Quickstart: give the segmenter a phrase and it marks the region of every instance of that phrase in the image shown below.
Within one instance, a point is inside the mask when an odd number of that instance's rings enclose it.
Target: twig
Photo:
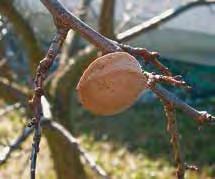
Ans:
[[[136,48],[128,45],[122,44],[118,44],[122,49],[131,54],[133,54],[138,55],[143,57],[145,61],[150,63],[154,65],[161,73],[167,76],[172,76],[172,74],[167,67],[160,62],[157,58],[159,57],[159,54],[156,52],[151,52],[144,48]]]
[[[97,32],[90,27],[62,6],[62,4],[57,0],[41,0],[41,1],[47,8],[50,11],[54,18],[56,18],[65,23],[69,27],[74,30],[80,33],[80,35],[86,39],[100,49],[105,53],[108,53],[118,51],[122,51],[122,50],[119,46],[115,44],[110,40]]]
[[[5,147],[3,151],[5,152],[1,153],[0,158],[0,165],[4,164],[9,158],[14,151],[19,149],[21,145],[30,135],[33,131],[33,128],[24,128],[22,131],[21,135],[18,135],[20,136],[13,141],[15,142],[13,142],[9,145]]]
[[[58,28],[58,33],[55,38],[44,60],[40,62],[35,79],[35,94],[30,104],[31,104],[34,114],[33,122],[35,130],[34,135],[34,140],[32,149],[31,168],[31,178],[34,179],[35,177],[36,160],[38,151],[39,151],[39,146],[41,134],[40,127],[40,120],[42,112],[41,107],[40,99],[43,94],[43,90],[42,85],[45,78],[46,78],[47,72],[59,50],[64,40],[68,30],[70,28],[78,32],[85,38],[95,45],[97,47],[102,50],[103,53],[107,53],[119,51],[122,51],[122,49],[118,43],[111,40],[103,36],[91,28],[63,7],[58,0],[41,0],[48,9],[52,14],[55,20],[56,25]],[[162,98],[165,102],[181,109],[187,114],[191,116],[201,123],[210,122],[215,122],[215,117],[214,117],[206,112],[201,112],[194,109],[187,104],[180,100],[172,94],[166,90],[159,87],[155,84],[150,87],[152,91]],[[163,66],[159,64],[160,69],[167,73],[167,70]],[[166,81],[170,81],[170,79],[159,77],[160,80]],[[154,60],[154,64],[158,66],[158,61]],[[141,50],[143,56],[143,51],[145,50]],[[139,53],[140,56],[140,50]]]
[[[214,116],[210,114],[206,111],[199,111],[195,109],[186,103],[184,102],[173,94],[164,88],[159,85],[153,85],[152,84],[151,89],[156,95],[162,99],[171,103],[177,108],[180,109],[189,116],[196,120],[199,124],[203,124],[206,123],[211,124],[215,123],[215,116]]]
[[[60,124],[56,122],[48,120],[42,122],[46,125],[45,126],[52,128],[50,129],[52,129],[56,130],[61,133],[64,137],[72,146],[76,148],[85,161],[94,172],[98,174],[98,176],[102,177],[103,179],[107,179],[109,178],[107,174],[103,168],[102,168],[98,165],[96,163],[92,158],[81,146],[75,137],[66,129]]]
[[[167,130],[171,137],[170,142],[172,145],[174,156],[175,161],[177,166],[177,169],[176,174],[178,179],[184,179],[185,169],[184,163],[181,150],[180,147],[179,136],[176,122],[175,111],[173,104],[170,103],[166,101],[162,101],[164,102],[164,107],[166,115],[167,121]]]
[[[173,77],[171,76],[159,75],[153,72],[151,73],[144,71],[143,74],[145,76],[148,78],[148,87],[150,88],[157,83],[163,83],[161,82],[168,84],[178,87],[183,87],[187,89],[191,89],[192,88],[188,85],[187,85],[185,81],[181,80],[182,77],[178,75],[179,76],[173,76]]]
[[[30,92],[29,88],[28,88],[25,86],[21,85],[14,81],[10,81],[10,80],[4,77],[0,77],[0,84],[1,98],[8,102],[13,103],[19,101],[24,105],[26,105],[26,97],[29,96]]]
[[[200,6],[207,6],[213,4],[215,4],[215,0],[192,0],[194,1],[186,2],[188,3],[182,5],[175,9],[170,9],[157,16],[156,16],[149,20],[133,27],[117,35],[117,40],[121,42],[125,42],[130,40],[145,32],[155,29],[159,27],[164,23],[169,21],[170,20],[183,13],[192,8]]]
[[[8,91],[10,87],[11,91],[15,91],[13,92],[18,94],[16,95],[24,96],[28,96],[30,94],[30,90],[27,86],[21,85],[17,83],[14,81],[10,81],[10,80],[6,78],[1,76],[0,79],[0,84],[4,85],[9,88],[8,89]]]
[[[15,110],[20,108],[21,106],[21,104],[19,103],[14,103],[16,104],[6,106],[5,108],[1,109],[0,110],[0,117],[3,116],[8,113]]]
[[[193,165],[188,165],[187,163],[183,164],[185,165],[185,169],[188,170],[194,171],[198,172],[199,170],[199,168],[197,166]]]
[[[69,143],[72,147],[75,147],[80,154],[80,156],[82,156],[86,163],[95,173],[104,179],[108,179],[109,178],[107,174],[103,168],[97,164],[96,163],[91,156],[87,152],[84,148],[82,148],[80,144],[76,138],[67,130],[60,124],[52,120],[42,119],[41,122],[41,126],[46,128],[50,128],[59,132]],[[33,133],[34,129],[33,127],[29,128],[24,128],[22,131],[21,135],[18,136],[11,145],[6,146],[4,149],[4,154],[3,152],[0,156],[0,165],[4,164],[10,157],[12,153],[16,150],[18,150],[23,142]]]
[[[55,22],[58,28],[58,30],[56,36],[55,36],[45,57],[40,63],[37,69],[37,70],[34,83],[35,83],[35,87],[34,89],[35,93],[33,97],[29,103],[32,109],[34,116],[30,122],[29,121],[29,126],[34,125],[34,135],[32,147],[31,162],[31,179],[35,179],[35,172],[36,166],[37,154],[39,151],[39,147],[41,135],[40,121],[42,113],[41,101],[41,97],[43,94],[43,83],[46,78],[48,70],[52,64],[61,47],[64,40],[67,34],[68,30],[68,29],[65,24],[64,24],[60,21],[57,19]]]

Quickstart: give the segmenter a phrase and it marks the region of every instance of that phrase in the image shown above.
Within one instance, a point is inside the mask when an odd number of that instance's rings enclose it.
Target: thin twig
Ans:
[[[164,23],[169,21],[170,20],[192,8],[200,6],[208,6],[214,4],[215,4],[215,0],[194,0],[189,2],[188,2],[180,6],[175,9],[170,9],[166,11],[159,15],[152,18],[147,21],[133,27],[117,35],[117,40],[121,42],[125,42],[130,40],[136,37],[141,34],[157,28]]]
[[[188,170],[194,171],[198,172],[199,170],[199,168],[198,167],[194,165],[190,165],[186,163],[183,165],[185,165],[185,169]]]
[[[0,117],[5,115],[10,112],[20,108],[21,106],[21,105],[19,102],[11,105],[9,105],[2,109],[0,109]]]
[[[53,16],[58,18],[65,22],[69,27],[76,31],[80,32],[81,35],[88,40],[105,53],[111,52],[122,51],[122,49],[118,43],[103,36],[97,32],[95,31],[86,24],[76,17],[70,12],[65,9],[58,0],[41,0],[44,4],[49,10]],[[181,109],[188,115],[192,117],[201,123],[211,123],[215,122],[215,117],[206,112],[202,112],[195,109],[190,106],[184,102],[168,91],[163,88],[158,87],[157,85],[153,85],[151,88],[152,91],[158,95],[160,95],[168,101],[174,104],[174,106]]]
[[[175,111],[173,104],[172,104],[168,102],[164,101],[164,107],[166,115],[167,121],[167,131],[170,135],[170,142],[172,145],[174,155],[175,163],[176,161],[177,169],[176,174],[178,179],[184,179],[185,169],[183,158],[180,146],[179,137],[179,135],[176,122]]]
[[[58,26],[58,30],[56,36],[55,36],[45,57],[40,63],[37,69],[36,75],[35,78],[35,87],[34,89],[35,93],[33,97],[29,103],[32,109],[34,116],[30,122],[29,125],[34,125],[34,134],[32,147],[31,162],[31,179],[35,179],[36,162],[37,158],[37,154],[39,151],[39,147],[41,135],[40,121],[42,113],[41,101],[41,97],[43,94],[43,83],[47,76],[48,71],[54,60],[60,49],[67,34],[68,30],[65,25],[60,21],[55,21],[56,25]]]
[[[129,45],[122,44],[118,44],[122,49],[131,54],[138,55],[144,58],[145,61],[150,63],[154,65],[161,73],[167,76],[172,76],[172,74],[167,67],[160,62],[157,58],[159,57],[159,54],[156,52],[151,52],[149,51],[145,48],[139,48],[133,47]]]
[[[199,124],[205,124],[203,123],[214,124],[215,122],[215,116],[214,116],[210,114],[206,111],[199,111],[195,109],[183,101],[167,90],[161,86],[157,84],[158,85],[153,85],[151,86],[151,90],[159,97],[162,99],[171,103],[177,108],[181,110],[189,116],[196,120]]]
[[[78,32],[84,37],[105,53],[115,52],[123,50],[118,43],[111,40],[101,35],[64,8],[58,0],[41,0],[47,8],[52,14],[55,20],[56,24],[58,28],[58,33],[55,38],[44,60],[41,61],[39,66],[37,70],[35,81],[35,94],[30,104],[31,104],[34,114],[33,122],[35,130],[34,135],[34,140],[32,149],[31,168],[31,178],[34,179],[35,177],[36,160],[38,151],[39,151],[39,146],[41,134],[40,125],[40,120],[42,112],[41,107],[41,103],[40,99],[43,94],[43,90],[42,86],[43,82],[46,78],[47,72],[59,50],[64,40],[68,30],[70,28]],[[202,123],[207,122],[215,122],[215,117],[214,117],[206,112],[204,113],[196,110],[191,107],[179,99],[169,92],[164,89],[160,88],[155,84],[150,87],[152,91],[156,93],[160,97],[170,104],[181,109],[189,115],[195,118],[197,121]],[[154,65],[159,66],[160,70],[169,75],[166,76],[172,76],[157,60],[153,60]],[[170,78],[159,77],[159,80],[169,82]],[[146,54],[143,49],[140,51],[135,51],[142,55]],[[182,175],[181,165],[179,165],[179,174],[177,175]],[[178,79],[171,79],[172,82]]]
[[[28,138],[33,131],[33,128],[23,128],[22,132],[19,136],[19,137],[14,140],[14,142],[13,142],[9,145],[5,147],[3,151],[5,152],[1,153],[0,158],[0,165],[4,164],[10,157],[12,153],[16,150],[20,149],[21,144]]]
[[[30,90],[27,86],[18,84],[17,82],[13,81],[10,80],[4,77],[0,76],[0,84],[4,85],[9,88],[8,89],[8,90],[11,89],[11,92],[16,93],[18,94],[16,95],[24,96],[28,96],[30,94]]]
[[[122,51],[122,50],[119,46],[115,44],[109,39],[97,32],[70,12],[57,0],[41,0],[41,1],[47,8],[50,11],[54,18],[58,18],[61,21],[65,23],[69,27],[77,32],[79,32],[81,36],[82,36],[97,47],[103,51],[103,53],[108,53],[118,51]]]
[[[82,147],[81,146],[77,139],[67,130],[60,124],[52,120],[42,119],[41,122],[41,126],[45,128],[50,128],[50,129],[58,131],[69,143],[73,149],[75,146],[76,150],[80,153],[80,156],[82,156],[86,163],[96,174],[104,179],[108,179],[109,178],[105,170],[95,162],[88,152]],[[10,157],[12,153],[16,150],[20,149],[21,144],[33,133],[34,129],[33,127],[29,128],[24,128],[22,131],[21,135],[20,135],[9,145],[5,147],[3,151],[5,152],[0,155],[0,165],[4,164]],[[37,155],[35,154],[33,155],[37,157]]]
[[[150,88],[157,83],[164,83],[169,84],[173,86],[180,87],[182,87],[186,89],[190,89],[192,88],[188,85],[187,85],[185,81],[181,80],[182,77],[178,75],[179,76],[173,76],[173,77],[171,76],[159,75],[153,72],[154,73],[151,73],[144,71],[143,74],[145,76],[148,78],[148,87]]]
[[[107,174],[104,169],[97,164],[96,163],[93,159],[86,151],[84,148],[82,148],[77,139],[65,128],[60,124],[56,122],[48,120],[42,122],[45,123],[45,126],[50,127],[52,129],[56,130],[61,133],[64,137],[70,144],[71,145],[77,149],[77,150],[83,158],[88,165],[96,174],[104,179],[108,179],[109,178]]]

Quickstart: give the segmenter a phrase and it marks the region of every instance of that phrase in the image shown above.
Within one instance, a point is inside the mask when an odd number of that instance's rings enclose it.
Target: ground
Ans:
[[[169,137],[166,132],[166,128],[164,114],[162,110],[162,106],[157,101],[149,104],[138,104],[125,112],[114,117],[107,117],[103,118],[94,116],[82,109],[77,111],[78,115],[75,121],[74,131],[74,135],[77,136],[84,148],[87,149],[94,159],[111,175],[113,179],[121,178],[126,179],[172,179],[174,175],[174,163],[172,158],[171,147],[169,143]],[[199,127],[191,118],[187,117],[178,111],[179,130],[181,134],[181,142],[183,145],[183,149],[187,163],[198,165],[201,170],[198,173],[194,172],[187,172],[186,179],[211,179],[215,177],[215,151],[214,136],[215,128],[210,126]],[[23,144],[22,148],[13,154],[10,160],[5,164],[0,167],[0,178],[9,179],[25,179],[29,178],[29,161],[32,137]],[[21,111],[16,111],[0,118],[1,123],[0,130],[0,137],[1,143],[5,143],[9,140],[14,139],[19,133],[24,120]],[[38,179],[54,179],[56,178],[50,153],[44,136],[41,143],[41,148],[38,160],[37,173]],[[198,104],[198,107],[204,106],[205,110],[214,105],[214,98],[200,104]],[[92,179],[100,178],[92,174],[91,170],[86,166],[86,171],[90,173]],[[1,147],[1,152],[4,147]],[[214,111],[213,107],[211,110]]]

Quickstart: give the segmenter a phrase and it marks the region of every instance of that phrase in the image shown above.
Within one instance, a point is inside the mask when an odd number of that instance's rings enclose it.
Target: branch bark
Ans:
[[[4,114],[10,113],[10,112],[15,110],[21,108],[21,104],[17,102],[17,103],[10,105],[9,105],[2,109],[0,109],[0,117],[6,115]]]
[[[56,25],[60,30],[67,30],[71,28],[80,33],[84,37],[105,53],[115,52],[118,51],[122,51],[122,49],[118,43],[107,38],[95,31],[86,24],[76,17],[71,13],[64,9],[64,7],[60,4],[58,0],[41,0],[44,4],[50,11],[55,19]],[[43,92],[43,82],[46,76],[47,71],[51,65],[63,41],[66,34],[62,35],[60,32],[56,37],[51,45],[46,57],[43,61],[41,61],[37,71],[35,83],[35,94],[32,100],[32,106],[34,111],[35,123],[34,121],[35,132],[34,143],[32,153],[32,159],[33,163],[32,167],[33,179],[36,165],[36,158],[39,147],[40,131],[39,126],[40,128],[41,108],[40,99]],[[214,121],[214,117],[206,113],[202,113],[194,109],[164,89],[160,88],[156,85],[152,85],[151,90],[156,93],[159,97],[181,109],[189,115],[196,118],[200,122],[207,122]],[[57,163],[56,161],[56,165],[63,170],[59,165],[62,164],[62,160],[61,156],[56,156],[61,162]],[[54,137],[51,137],[49,141],[51,146],[56,141]],[[56,148],[56,144],[52,148],[55,153],[59,153],[59,147]],[[59,142],[60,137],[61,136],[57,136]],[[65,115],[69,115],[65,113],[60,113]],[[65,156],[69,156],[68,152]],[[73,155],[77,157],[76,153]],[[69,71],[72,68],[68,68]],[[67,82],[61,85],[65,85]],[[78,178],[78,176],[74,178]]]
[[[67,38],[66,37],[65,42],[62,49],[62,52],[60,60],[59,70],[63,70],[61,69],[64,68],[64,64],[65,66],[68,62],[68,60],[69,58],[77,53],[79,49],[81,41],[81,37],[80,34],[74,31],[70,30],[68,33]],[[81,0],[80,7],[78,9],[78,17],[84,22],[87,16],[88,8],[91,2],[91,0]]]
[[[78,153],[83,157],[85,161],[89,166],[98,176],[103,178],[104,179],[108,179],[108,176],[104,169],[103,169],[98,165],[96,163],[90,156],[85,149],[83,149],[75,137],[67,130],[60,124],[56,122],[48,120],[42,122],[45,123],[42,125],[46,126],[52,130],[53,130],[59,133],[58,137],[59,136],[61,135],[64,139],[63,141],[65,142],[65,141],[69,143],[72,148],[75,148]],[[80,176],[81,172],[77,171],[76,171]],[[74,151],[74,150],[75,149],[71,150]],[[62,152],[61,150],[60,152]]]
[[[164,105],[164,109],[166,114],[167,122],[167,132],[169,133],[170,137],[170,143],[172,144],[172,148],[176,165],[177,165],[177,168],[176,175],[178,179],[184,179],[185,171],[185,169],[184,160],[182,155],[180,143],[179,139],[179,135],[178,130],[175,111],[173,104],[169,103],[170,102],[163,101]]]
[[[120,51],[121,49],[120,47],[115,44],[110,40],[97,32],[90,27],[79,19],[66,9],[65,9],[59,1],[55,0],[41,0],[43,3],[55,18],[57,18],[61,21],[65,23],[67,26],[80,33],[82,37],[83,37],[100,49],[105,53],[115,52],[116,51]]]
[[[136,37],[143,33],[150,31],[159,27],[163,24],[174,18],[179,15],[193,8],[200,6],[208,6],[212,4],[215,4],[215,0],[194,0],[192,1],[191,1],[182,5],[175,9],[170,9],[157,16],[156,16],[149,20],[133,27],[117,35],[117,40],[121,42],[125,42],[131,40]]]
[[[164,88],[159,85],[154,85],[156,86],[152,86],[151,90],[158,96],[162,99],[166,100],[164,101],[168,101],[171,103],[177,108],[181,110],[189,116],[196,120],[197,122],[201,124],[206,123],[214,123],[215,121],[215,117],[211,115],[205,111],[199,111],[195,109],[186,103],[184,102],[173,94]]]
[[[45,4],[52,14],[55,18],[55,16],[59,18],[63,21],[67,23],[68,26],[75,30],[80,32],[83,36],[100,49],[105,52],[111,52],[122,51],[119,44],[116,42],[108,39],[96,32],[95,31],[72,14],[65,10],[61,4],[56,0],[43,0],[41,1]],[[191,107],[187,104],[180,100],[174,95],[166,90],[157,86],[155,86],[150,89],[158,95],[161,95],[163,98],[172,103],[177,107],[181,109],[188,115],[194,118],[198,121],[202,123],[205,122],[214,122],[215,118],[207,113],[206,112],[204,113],[200,111],[198,111]]]
[[[66,129],[60,124],[52,120],[42,119],[41,124],[44,129],[46,136],[51,136],[53,139],[53,135],[54,133],[56,137],[57,136],[62,140],[52,141],[55,142],[62,142],[57,144],[61,146],[59,149],[58,154],[67,151],[71,154],[69,155],[77,154],[75,155],[80,154],[83,158],[88,166],[100,177],[104,179],[108,179],[108,176],[106,172],[103,168],[96,164],[96,163],[88,153],[80,144],[76,138]],[[4,153],[1,154],[0,163],[0,165],[4,164],[10,157],[12,153],[16,150],[20,149],[20,147],[33,132],[33,128],[23,128],[21,134],[10,144],[4,148]],[[85,178],[84,173],[85,172],[78,170],[72,170],[76,172],[72,177],[71,174],[66,173],[66,171],[60,176],[57,177],[61,178],[65,178],[65,176],[70,179],[79,176],[79,178]],[[73,166],[77,164],[75,161],[69,159],[69,158],[65,159],[64,156],[66,154],[59,155],[59,157],[63,160],[65,165],[71,165],[68,167],[75,167]],[[68,143],[67,147],[70,147],[65,150],[63,150],[63,146],[67,143]],[[65,166],[59,166],[63,168]]]

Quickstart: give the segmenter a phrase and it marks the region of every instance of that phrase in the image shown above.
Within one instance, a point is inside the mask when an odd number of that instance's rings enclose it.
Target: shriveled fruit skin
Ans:
[[[146,78],[143,76],[141,68],[138,62],[134,57],[129,54],[125,52],[116,52],[114,53],[110,53],[99,58],[90,64],[83,74],[78,84],[77,89],[80,100],[84,107],[89,110],[93,113],[99,115],[113,115],[118,113],[126,109],[132,105],[136,101],[138,97],[141,93],[146,87]]]

